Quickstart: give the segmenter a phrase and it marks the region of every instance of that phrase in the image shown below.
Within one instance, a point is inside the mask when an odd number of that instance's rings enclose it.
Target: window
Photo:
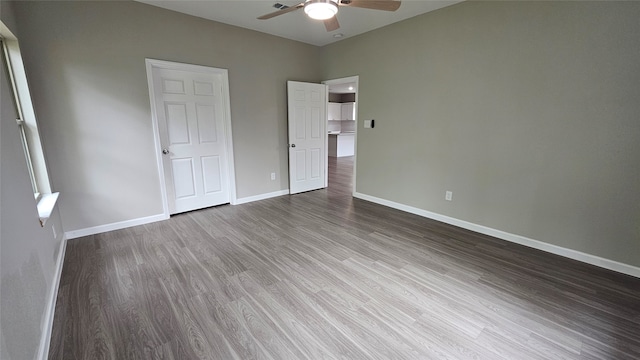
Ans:
[[[0,21],[0,39],[2,62],[5,66],[0,71],[6,71],[10,82],[15,108],[18,115],[17,124],[22,142],[26,164],[31,180],[32,187],[40,218],[41,226],[48,219],[55,205],[58,194],[52,194],[44,155],[26,76],[18,41],[4,24]]]
[[[16,121],[18,125],[26,161],[30,177],[35,198],[39,201],[40,194],[35,177],[29,148],[27,140],[26,128],[19,100],[17,96],[16,83],[9,58],[9,50],[4,39],[0,38],[0,43],[2,46],[3,63],[7,68],[2,70],[7,72],[12,90],[13,99],[16,112],[19,115]]]

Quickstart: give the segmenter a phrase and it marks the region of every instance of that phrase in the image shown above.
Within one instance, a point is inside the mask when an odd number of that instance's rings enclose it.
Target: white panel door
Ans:
[[[327,157],[326,153],[327,139],[326,121],[327,101],[327,87],[323,84],[318,84],[288,81],[288,119],[289,141],[289,162],[290,194],[298,193],[326,187],[326,166]]]
[[[225,125],[227,124],[225,106],[228,101],[228,94],[224,91],[223,82],[227,79],[221,74],[153,67],[152,71],[155,108],[163,156],[162,160],[169,212],[173,214],[222,204],[230,202],[229,160]]]

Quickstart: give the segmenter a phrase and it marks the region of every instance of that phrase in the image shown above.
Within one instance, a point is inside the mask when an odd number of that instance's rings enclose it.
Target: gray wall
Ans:
[[[229,69],[231,110],[238,198],[288,189],[288,162],[286,120],[286,80],[319,82],[320,78],[319,48],[146,5],[127,1],[103,2],[38,2],[26,1],[14,3],[28,77],[33,86],[34,105],[40,121],[54,189],[63,193],[61,212],[66,232],[155,215],[162,213],[159,179],[156,164],[145,64],[145,57]],[[278,173],[278,181],[270,181],[270,172]]]
[[[42,326],[45,322],[46,311],[53,288],[57,257],[62,239],[60,216],[56,208],[45,227],[40,226],[39,219],[16,121],[16,114],[3,64],[0,70],[0,206],[0,358],[4,360],[16,360],[35,359],[42,335]],[[5,2],[0,2],[0,20],[10,28],[14,24],[10,9]],[[52,226],[56,227],[58,238],[53,237]],[[12,31],[15,35],[15,27]]]
[[[361,120],[358,125],[357,191],[418,208],[640,267],[640,8],[639,2],[473,2],[461,3],[322,48],[325,79],[359,75],[359,119],[376,119],[376,129],[363,129]],[[453,190],[453,202],[444,200],[445,190]]]

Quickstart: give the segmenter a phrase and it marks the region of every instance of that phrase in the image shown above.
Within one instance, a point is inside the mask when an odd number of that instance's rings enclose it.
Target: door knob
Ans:
[[[291,144],[292,149],[293,148],[297,146],[295,144]]]
[[[167,154],[169,154],[169,150],[165,148],[166,149],[162,149],[162,153],[166,155]]]

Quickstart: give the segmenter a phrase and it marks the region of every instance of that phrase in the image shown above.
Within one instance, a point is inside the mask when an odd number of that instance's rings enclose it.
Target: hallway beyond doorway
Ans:
[[[347,157],[328,157],[328,191],[332,193],[351,196],[353,188],[353,174],[354,156]]]

